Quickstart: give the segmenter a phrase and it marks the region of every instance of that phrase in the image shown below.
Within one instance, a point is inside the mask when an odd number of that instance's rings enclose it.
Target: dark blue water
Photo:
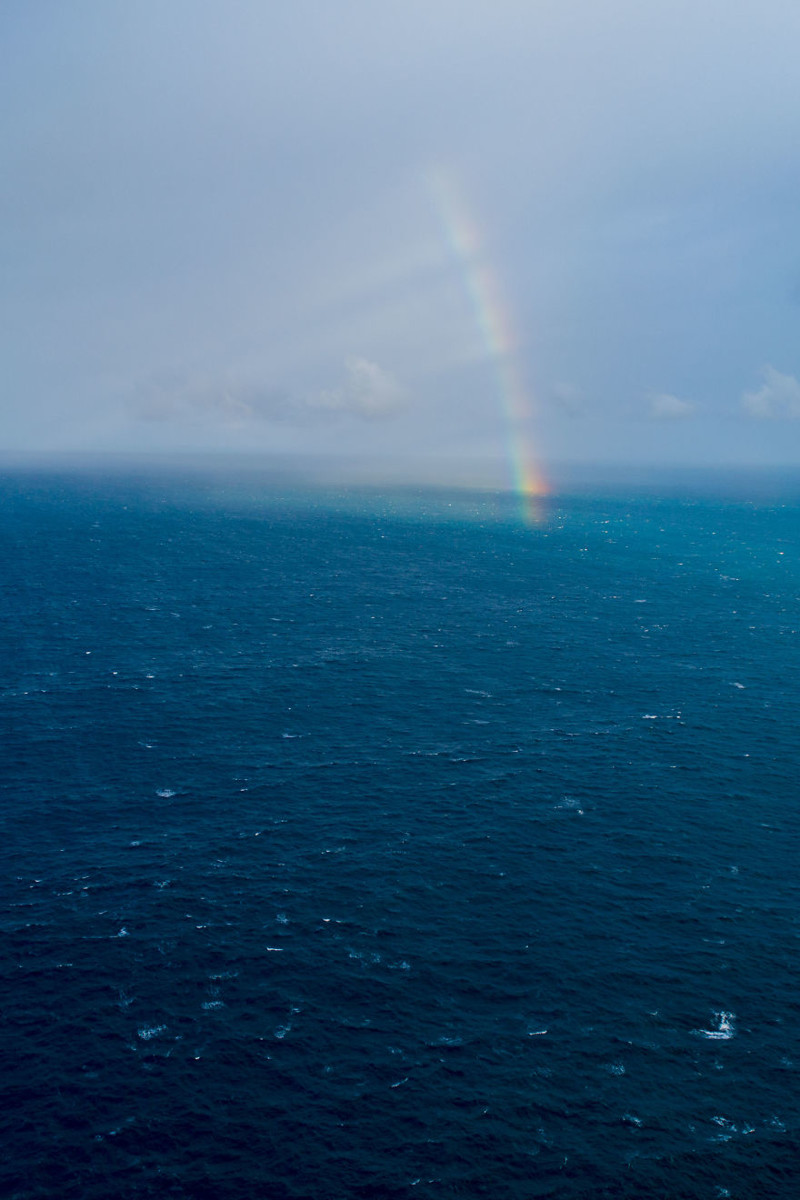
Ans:
[[[286,494],[224,484],[18,476],[1,480],[2,594],[0,718],[3,722],[2,965],[3,1196],[16,1197],[397,1197],[795,1197],[800,1190],[800,978],[798,756],[800,717],[800,506],[649,497],[551,499],[528,527],[502,497]]]

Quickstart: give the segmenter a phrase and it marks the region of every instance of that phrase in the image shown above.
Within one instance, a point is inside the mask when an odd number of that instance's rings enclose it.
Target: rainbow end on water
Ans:
[[[520,498],[520,515],[527,524],[541,520],[541,506],[535,502],[548,494],[549,488],[534,450],[532,430],[533,408],[529,390],[523,378],[512,317],[498,273],[486,254],[479,226],[452,171],[438,167],[427,173],[427,181],[451,253],[459,268],[473,311],[476,325],[487,356],[494,364],[506,436],[511,488]]]

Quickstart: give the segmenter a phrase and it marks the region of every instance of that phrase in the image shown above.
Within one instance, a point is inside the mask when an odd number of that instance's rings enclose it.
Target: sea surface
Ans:
[[[800,1196],[800,502],[620,492],[547,498],[523,521],[514,498],[463,493],[280,490],[266,482],[13,473],[0,477],[0,708],[3,788],[0,863],[2,1144],[0,1194],[13,1200],[178,1197],[288,1200],[759,1197]]]

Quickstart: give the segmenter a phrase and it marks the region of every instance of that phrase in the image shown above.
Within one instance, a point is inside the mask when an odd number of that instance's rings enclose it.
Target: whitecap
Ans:
[[[725,1141],[730,1139],[737,1131],[735,1124],[727,1118],[722,1116],[714,1116],[711,1121],[724,1131],[714,1140]]]
[[[573,812],[577,815],[584,815],[584,811],[580,806],[580,801],[573,797],[564,794],[561,799],[560,803],[554,805],[554,810],[559,811],[569,811]]]
[[[713,1013],[716,1020],[716,1027],[709,1029],[703,1029],[692,1031],[697,1034],[710,1040],[730,1040],[735,1034],[734,1019],[735,1021],[735,1014],[728,1012],[721,1011]]]
[[[348,957],[352,960],[358,961],[368,965],[378,965],[381,961],[381,956],[378,952],[359,951],[351,948],[348,952]]]
[[[168,788],[156,789],[156,795],[162,798],[170,798],[175,797],[176,793],[173,789]]]
[[[138,1036],[141,1040],[148,1041],[161,1035],[167,1031],[167,1025],[161,1025],[143,1026],[138,1029]]]

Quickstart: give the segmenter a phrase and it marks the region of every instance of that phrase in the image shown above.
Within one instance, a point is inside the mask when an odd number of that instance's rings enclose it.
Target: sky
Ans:
[[[143,0],[130,4],[84,0],[5,0],[0,9],[0,344],[0,450],[10,453],[266,454],[284,459],[324,455],[380,471],[467,481],[496,477],[524,490],[544,490],[558,463],[634,465],[795,464],[800,450],[800,5],[794,0],[341,0]]]

